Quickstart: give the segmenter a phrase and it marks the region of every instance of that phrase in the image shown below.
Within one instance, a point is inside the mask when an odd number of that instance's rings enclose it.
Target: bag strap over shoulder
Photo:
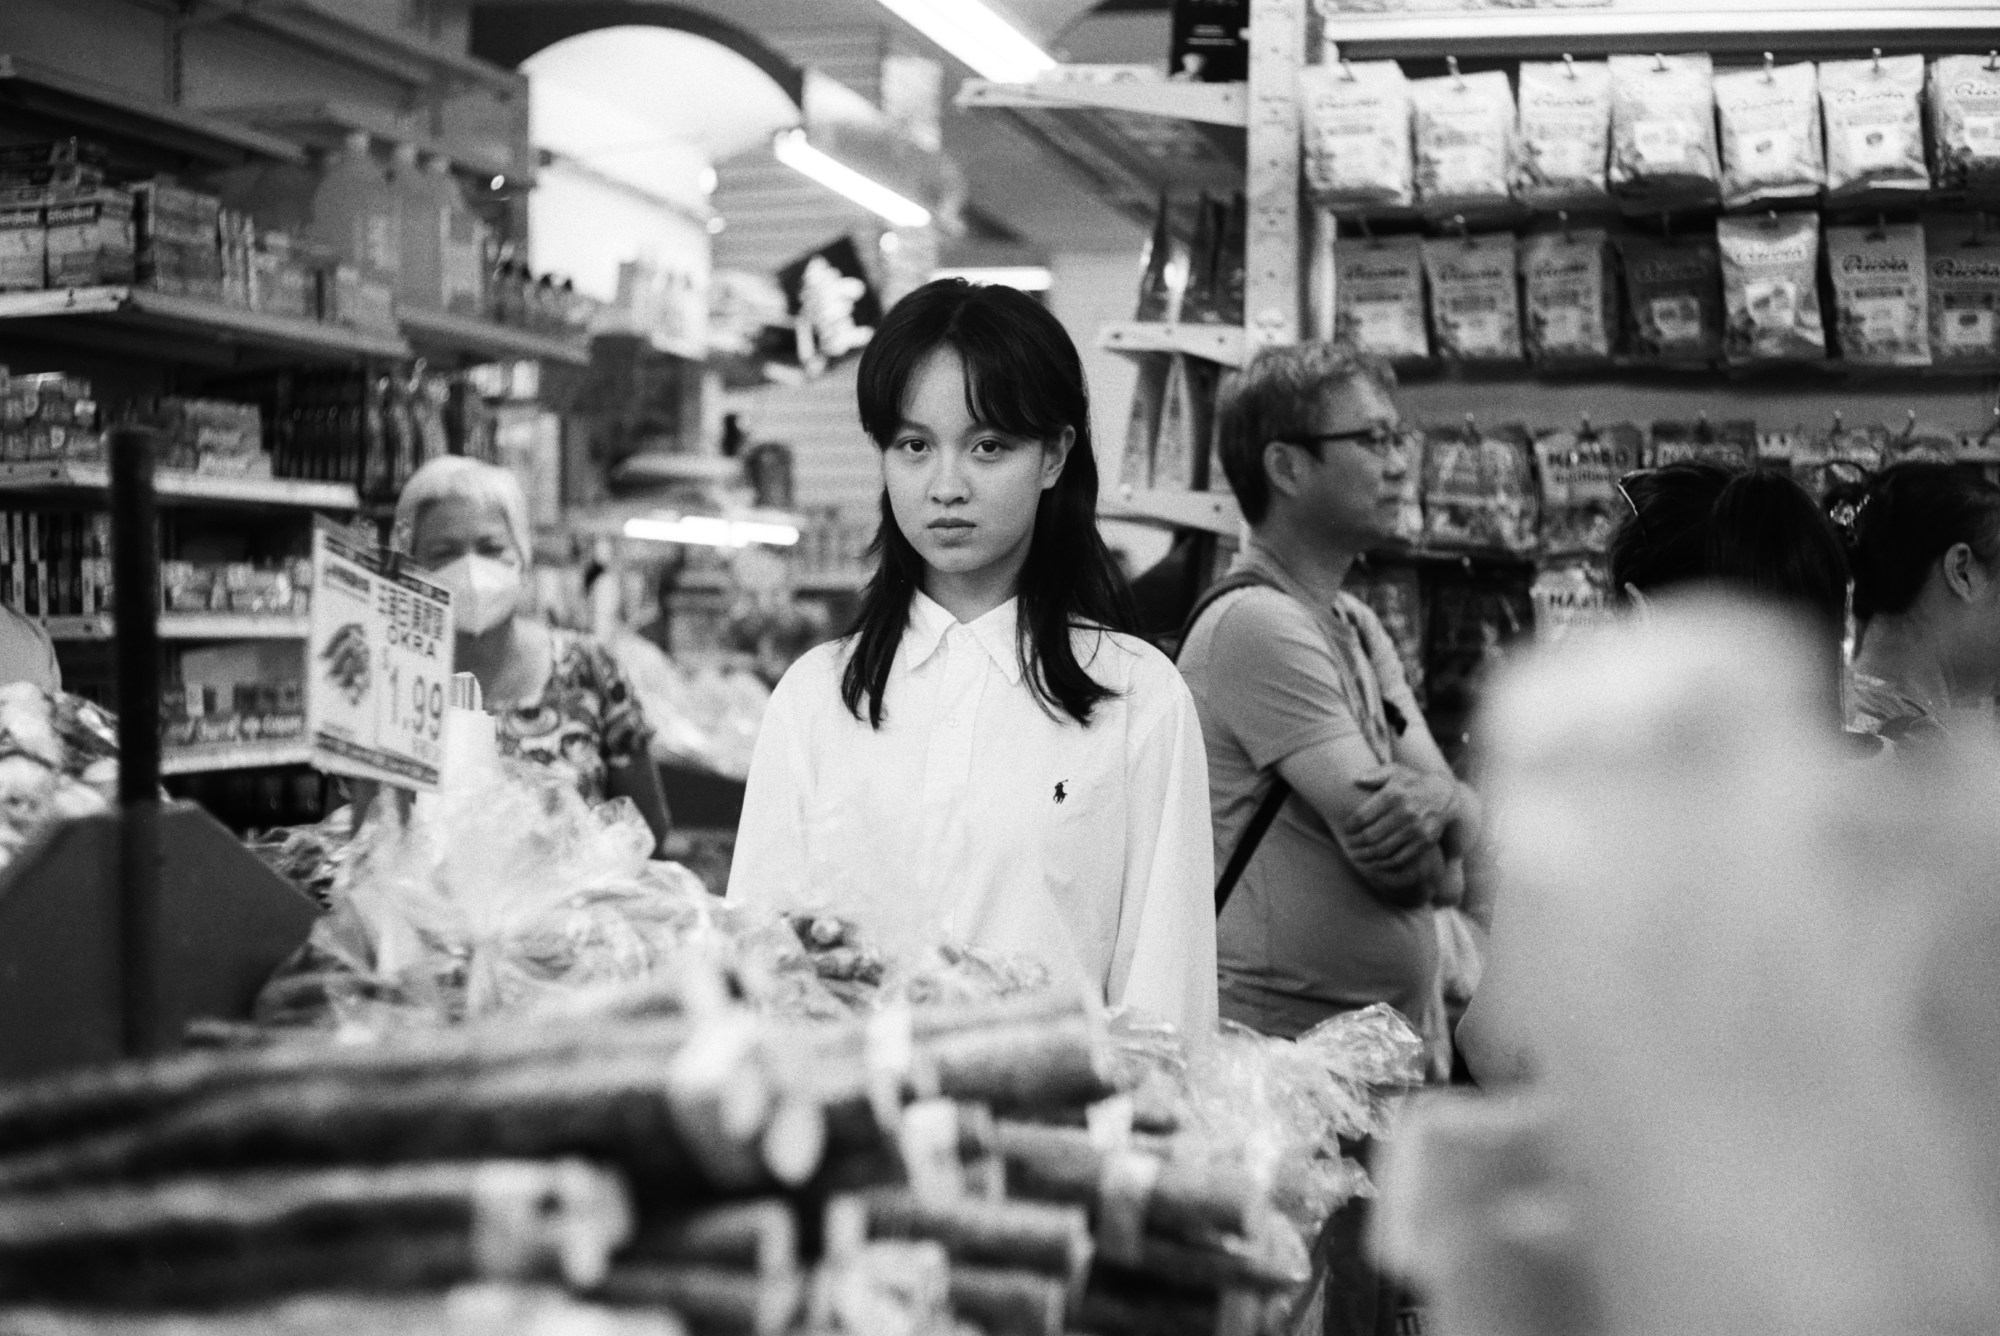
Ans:
[[[1292,792],[1290,784],[1274,770],[1270,787],[1246,826],[1219,877],[1214,891],[1216,912],[1220,916],[1255,852]],[[1179,645],[1185,645],[1196,624],[1212,605],[1228,594],[1252,587],[1278,588],[1273,582],[1254,572],[1244,571],[1227,576],[1204,591],[1182,628]]]

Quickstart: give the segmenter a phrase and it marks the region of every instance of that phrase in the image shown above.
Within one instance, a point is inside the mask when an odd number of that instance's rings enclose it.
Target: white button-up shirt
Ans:
[[[846,644],[821,645],[793,665],[772,696],[755,749],[729,886],[730,899],[776,908],[837,912],[857,919],[893,947],[905,949],[943,938],[1042,960],[1061,986],[1083,986],[1113,1006],[1130,1006],[1204,1037],[1217,1023],[1217,996],[1212,849],[1204,747],[1191,696],[1171,662],[1143,641],[1117,633],[1078,630],[1074,641],[1079,664],[1119,695],[1098,705],[1087,728],[1044,709],[1022,677],[1013,601],[966,625],[919,592],[887,683],[881,729],[856,719],[839,698]]]

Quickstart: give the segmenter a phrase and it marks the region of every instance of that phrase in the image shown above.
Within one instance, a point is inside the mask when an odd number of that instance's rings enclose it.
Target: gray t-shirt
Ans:
[[[1275,564],[1254,551],[1238,561],[1281,586],[1227,593],[1196,623],[1178,660],[1195,700],[1206,744],[1217,868],[1223,867],[1272,782],[1278,762],[1309,748],[1358,733],[1380,762],[1392,760],[1393,738],[1383,701],[1393,703],[1414,728],[1423,720],[1386,633],[1367,606],[1344,594],[1332,609],[1317,610],[1289,591],[1299,589]],[[1438,960],[1432,910],[1393,908],[1372,895],[1317,811],[1294,794],[1262,840],[1217,925],[1222,1015],[1262,1032],[1290,1038],[1335,1013],[1384,1001],[1418,1024],[1430,1006]]]

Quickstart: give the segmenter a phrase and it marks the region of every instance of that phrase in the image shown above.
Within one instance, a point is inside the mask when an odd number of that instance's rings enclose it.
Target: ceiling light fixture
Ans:
[[[917,228],[928,226],[933,218],[930,210],[831,157],[809,143],[804,129],[796,127],[778,132],[773,142],[774,153],[780,162],[876,214],[896,227]]]
[[[708,516],[683,516],[651,518],[631,518],[623,526],[624,537],[640,540],[731,548],[742,548],[754,544],[783,547],[794,546],[800,540],[800,531],[792,525]]]
[[[1054,59],[981,0],[880,0],[881,4],[987,80],[1006,83],[1025,83],[1058,65]]]
[[[1013,287],[1025,292],[1044,292],[1052,287],[1052,272],[1046,266],[962,266],[941,268],[933,272],[932,279],[960,278],[972,283]]]

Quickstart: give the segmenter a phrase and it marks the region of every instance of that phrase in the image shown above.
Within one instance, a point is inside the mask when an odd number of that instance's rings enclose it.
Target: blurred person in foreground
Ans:
[[[1838,531],[1801,485],[1783,473],[1688,460],[1631,474],[1618,484],[1631,509],[1608,544],[1607,567],[1615,598],[1647,619],[1667,599],[1704,590],[1727,591],[1789,619],[1807,647],[1818,715],[1844,756],[1871,756],[1882,750],[1879,739],[1840,733],[1844,629],[1847,601],[1848,569]],[[1508,995],[1540,992],[1544,985],[1527,963],[1534,946],[1522,940],[1519,918],[1504,901],[1496,901],[1482,980],[1454,1035],[1467,1067],[1482,1086],[1496,1087],[1532,1078],[1542,1038],[1509,1021]]]
[[[1996,690],[2000,690],[2000,486],[1956,465],[1914,462],[1891,466],[1864,483],[1836,490],[1828,499],[1847,534],[1854,579],[1853,613],[1858,627],[1847,717],[1851,728],[1898,742],[1931,742],[1966,726],[1991,731]]]
[[[397,502],[393,542],[452,596],[456,670],[473,673],[480,683],[485,710],[496,717],[501,753],[540,763],[565,776],[592,803],[625,796],[635,804],[658,842],[664,842],[670,825],[660,778],[649,753],[650,730],[626,679],[608,652],[593,637],[552,627],[528,615],[526,583],[532,551],[525,496],[513,474],[496,466],[456,455],[429,461],[412,476]]]
[[[2000,1299],[2000,982],[1990,964],[1999,944],[2000,746],[1975,740],[1922,766],[1851,766],[1825,720],[1824,632],[1758,604],[1694,593],[1650,599],[1651,611],[1536,651],[1493,685],[1481,725],[1482,781],[1502,900],[1531,987],[1505,992],[1501,1020],[1538,1038],[1536,1082],[1507,1096],[1425,1096],[1405,1114],[1380,1175],[1379,1243],[1390,1265],[1423,1286],[1431,1329],[1449,1336],[1859,1336],[1993,1332]]]
[[[1178,659],[1199,711],[1207,751],[1216,866],[1226,869],[1249,846],[1237,881],[1219,912],[1218,941],[1223,1016],[1263,1033],[1290,1039],[1337,1013],[1387,1002],[1435,1041],[1442,1026],[1434,904],[1454,902],[1462,886],[1457,855],[1477,830],[1477,801],[1456,778],[1429,732],[1389,637],[1372,610],[1342,588],[1356,557],[1390,538],[1400,505],[1397,483],[1407,465],[1395,442],[1398,419],[1387,368],[1334,344],[1268,349],[1222,386],[1218,407],[1219,456],[1251,533],[1232,568],[1195,609]]]

